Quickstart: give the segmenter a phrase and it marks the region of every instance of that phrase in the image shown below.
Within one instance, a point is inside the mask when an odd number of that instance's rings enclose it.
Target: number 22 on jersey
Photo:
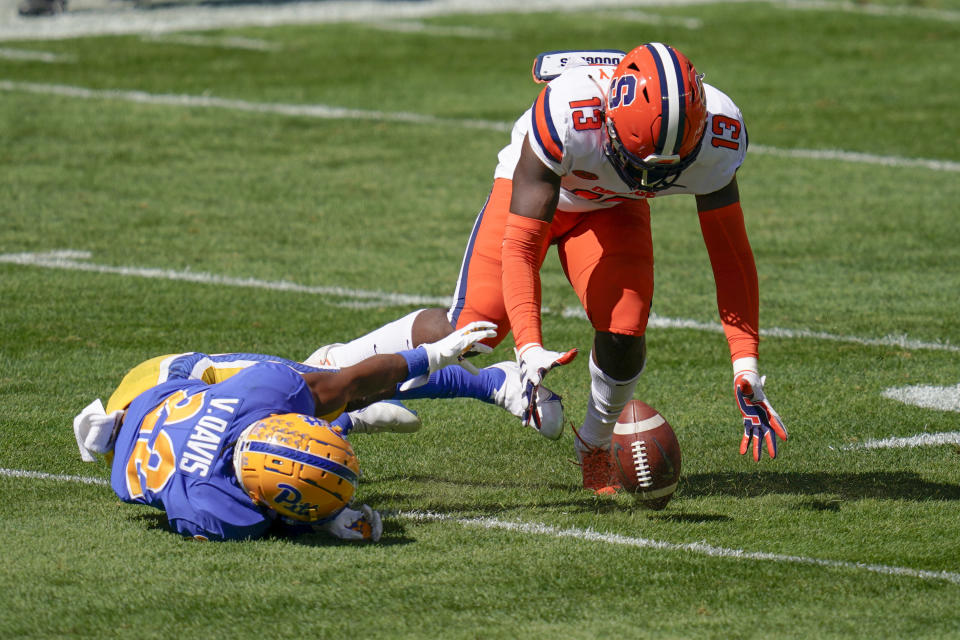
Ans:
[[[175,424],[191,418],[197,414],[204,405],[205,391],[189,397],[185,391],[181,390],[172,394],[144,417],[134,449],[127,463],[126,472],[126,487],[131,498],[141,498],[147,490],[155,493],[163,489],[174,473],[176,468],[175,454],[172,441],[166,432],[160,430],[151,447],[149,441],[157,424],[162,418],[165,425]]]

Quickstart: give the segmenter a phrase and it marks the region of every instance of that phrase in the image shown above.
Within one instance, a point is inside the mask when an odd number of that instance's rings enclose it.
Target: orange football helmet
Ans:
[[[698,74],[690,61],[676,49],[660,43],[649,43],[636,48],[626,55],[615,69],[607,97],[605,153],[623,181],[633,189],[659,191],[671,187],[681,172],[695,160],[700,148],[706,123],[706,101],[702,81],[702,74]]]
[[[268,507],[281,515],[298,521],[320,523],[337,515],[352,499],[357,489],[359,468],[356,456],[349,442],[325,421],[306,415],[292,413],[271,416],[253,423],[242,432],[234,448],[234,470],[241,486],[256,504]]]

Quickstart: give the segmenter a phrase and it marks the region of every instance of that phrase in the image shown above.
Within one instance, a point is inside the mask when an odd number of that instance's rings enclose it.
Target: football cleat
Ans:
[[[607,98],[604,152],[626,185],[634,189],[657,192],[673,186],[682,171],[696,159],[703,139],[707,116],[702,77],[684,55],[672,47],[658,43],[649,43],[635,48],[623,58],[614,71]]]
[[[523,422],[545,437],[552,440],[558,439],[562,434],[564,426],[564,413],[561,396],[541,385],[537,389],[536,416]],[[493,403],[499,406],[522,420],[525,412],[520,366],[514,361],[505,361],[493,365],[489,368],[499,369],[505,373],[505,378],[503,382],[494,392],[492,399]]]
[[[353,426],[349,433],[379,433],[384,432],[407,433],[415,432],[420,429],[422,423],[416,411],[411,410],[397,400],[386,400],[371,404],[359,410],[348,412]]]
[[[574,446],[581,470],[584,488],[590,490],[599,495],[612,495],[622,488],[611,459],[609,449],[591,445],[582,440],[576,430],[572,429],[575,435]]]
[[[238,483],[256,504],[273,510],[281,516],[308,523],[321,523],[339,513],[353,498],[357,488],[359,473],[358,462],[350,443],[326,422],[311,416],[291,413],[271,416],[255,422],[243,430],[235,446],[233,463]]]

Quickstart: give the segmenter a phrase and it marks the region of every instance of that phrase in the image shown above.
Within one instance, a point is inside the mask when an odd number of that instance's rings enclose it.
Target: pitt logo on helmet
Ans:
[[[234,449],[234,468],[238,482],[255,503],[272,509],[281,515],[300,521],[314,523],[322,522],[339,513],[353,498],[358,484],[359,468],[355,454],[350,444],[325,422],[310,416],[298,414],[283,414],[268,417],[252,424],[243,431]]]

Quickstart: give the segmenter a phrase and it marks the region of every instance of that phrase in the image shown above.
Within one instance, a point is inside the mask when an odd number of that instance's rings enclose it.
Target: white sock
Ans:
[[[615,422],[626,405],[632,398],[634,389],[643,370],[630,380],[622,381],[615,380],[603,372],[595,362],[591,352],[589,363],[591,377],[591,394],[584,421],[578,432],[580,439],[592,446],[605,449],[609,447]],[[577,447],[581,446],[579,440],[574,440]]]
[[[424,309],[420,309],[347,343],[338,343],[324,346],[320,348],[304,361],[305,364],[321,367],[347,367],[358,363],[376,354],[395,353],[413,348],[412,330],[415,319]]]

